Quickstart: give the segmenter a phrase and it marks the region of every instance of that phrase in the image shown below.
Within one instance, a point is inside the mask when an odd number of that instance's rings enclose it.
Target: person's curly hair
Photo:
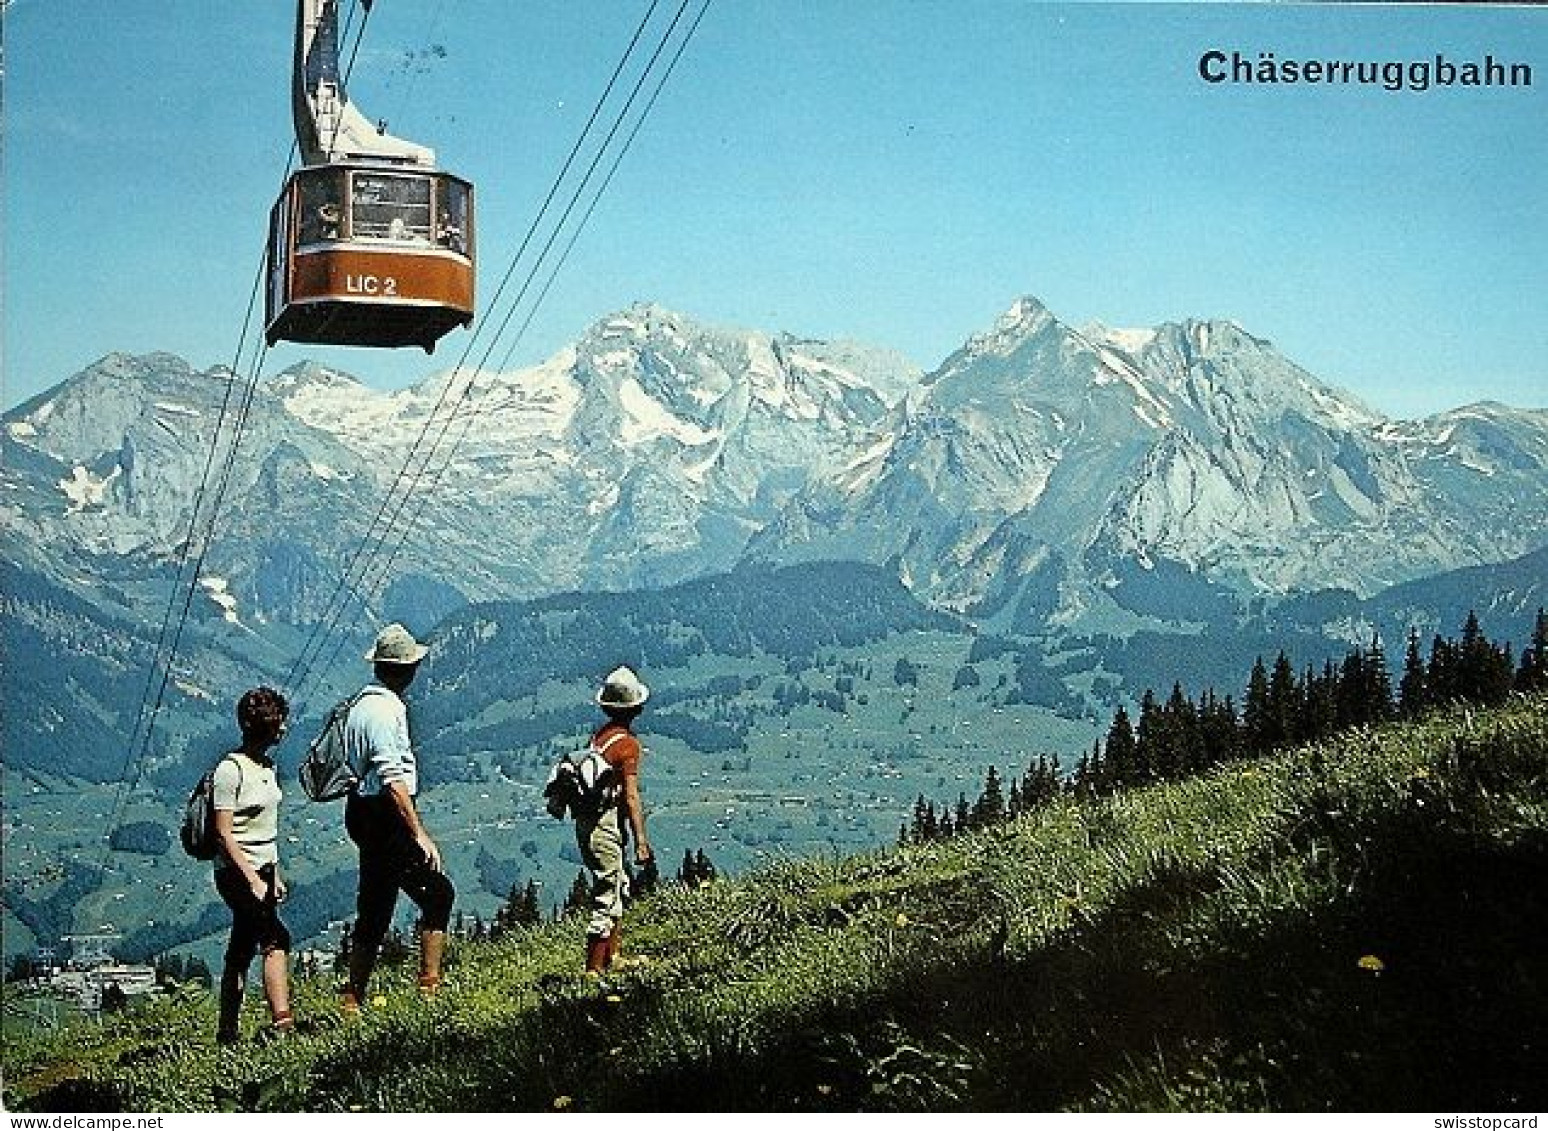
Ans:
[[[268,687],[259,687],[248,691],[241,697],[236,709],[237,722],[244,736],[270,737],[277,734],[287,719],[289,708],[287,700],[280,692]]]

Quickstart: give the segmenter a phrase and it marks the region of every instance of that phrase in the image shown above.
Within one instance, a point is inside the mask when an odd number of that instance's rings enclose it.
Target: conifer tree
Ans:
[[[584,871],[579,871],[569,890],[563,905],[564,912],[588,909],[590,903],[590,887]]]
[[[1220,700],[1211,689],[1205,691],[1201,699],[1198,713],[1199,743],[1199,769],[1204,769],[1237,757],[1240,749],[1237,718],[1230,697]]]
[[[1147,783],[1157,780],[1161,763],[1166,759],[1164,725],[1153,693],[1148,687],[1141,698],[1139,719],[1135,731],[1135,750],[1131,773],[1118,779],[1118,783],[1124,785]]]
[[[1198,711],[1192,702],[1184,693],[1180,683],[1175,683],[1163,712],[1165,741],[1157,769],[1161,778],[1174,780],[1195,772],[1203,765],[1202,744]]]
[[[1428,702],[1432,705],[1444,705],[1455,701],[1460,695],[1458,676],[1458,652],[1455,644],[1436,634],[1433,638],[1427,673]]]
[[[1104,792],[1114,785],[1133,780],[1137,762],[1137,741],[1126,711],[1121,705],[1115,715],[1107,736],[1105,745],[1100,752],[1094,749],[1091,764],[1092,774],[1091,787],[1094,792]]]
[[[1337,724],[1341,728],[1359,725],[1367,720],[1367,701],[1368,683],[1364,669],[1364,656],[1362,650],[1353,650],[1347,653],[1339,672],[1337,688]]]
[[[1089,798],[1097,794],[1096,779],[1100,771],[1102,756],[1100,743],[1094,743],[1092,751],[1088,754],[1083,752],[1077,763],[1070,782],[1070,791],[1078,797]]]
[[[1264,749],[1273,749],[1298,741],[1303,737],[1303,704],[1297,687],[1293,668],[1286,653],[1281,650],[1277,655],[1268,684],[1267,728],[1264,737]]]
[[[1501,702],[1508,695],[1513,678],[1514,665],[1510,658],[1508,647],[1496,646],[1484,635],[1475,612],[1470,611],[1457,652],[1457,692],[1460,698],[1476,703],[1487,704]]]
[[[1003,821],[1005,817],[1005,802],[999,777],[996,768],[991,764],[987,772],[983,791],[972,810],[972,823],[974,828],[984,828]]]
[[[922,793],[917,796],[912,816],[912,821],[909,827],[909,839],[915,842],[923,842],[929,838],[926,832],[926,815],[928,804]]]
[[[1244,740],[1247,753],[1253,755],[1265,753],[1271,748],[1272,718],[1267,670],[1260,655],[1256,660],[1250,674],[1243,707],[1243,720]]]
[[[1489,665],[1488,646],[1475,610],[1470,610],[1462,631],[1461,639],[1457,652],[1457,691],[1460,698],[1474,702],[1482,701],[1487,669]]]
[[[1516,678],[1516,689],[1527,693],[1548,689],[1548,610],[1538,609],[1530,644],[1523,651]]]
[[[1059,794],[1061,787],[1058,757],[1050,758],[1040,754],[1037,760],[1024,777],[1021,791],[1023,812],[1034,811],[1052,802]]]
[[[539,899],[539,889],[535,880],[529,880],[523,889],[513,916],[514,924],[521,926],[534,926],[541,922],[542,917]]]
[[[1390,673],[1379,635],[1373,634],[1371,642],[1363,658],[1363,673],[1365,681],[1365,721],[1384,721],[1393,715],[1393,700]]]
[[[1339,703],[1338,696],[1339,678],[1337,669],[1331,658],[1324,661],[1321,675],[1311,680],[1307,696],[1308,736],[1315,739],[1333,734],[1338,729]]]
[[[1427,681],[1424,663],[1421,654],[1417,627],[1411,627],[1408,635],[1403,672],[1399,687],[1398,710],[1403,717],[1411,719],[1419,717],[1429,705]]]

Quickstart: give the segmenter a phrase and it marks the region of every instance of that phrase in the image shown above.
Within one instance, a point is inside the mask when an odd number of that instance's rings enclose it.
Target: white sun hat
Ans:
[[[649,689],[628,666],[619,666],[609,673],[596,696],[596,702],[603,707],[628,708],[642,705],[649,697]]]
[[[418,643],[405,627],[397,623],[386,625],[378,634],[373,647],[365,656],[366,660],[375,663],[410,664],[419,662],[429,651],[428,647]]]

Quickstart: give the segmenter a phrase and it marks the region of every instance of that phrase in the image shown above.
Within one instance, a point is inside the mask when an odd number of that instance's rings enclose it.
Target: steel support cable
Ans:
[[[225,391],[190,514],[189,533],[180,550],[178,565],[144,686],[119,783],[97,872],[104,874],[110,839],[142,774],[193,599],[210,546],[214,543],[215,525],[226,494],[257,389],[267,345],[260,346],[254,354],[216,490],[213,495],[201,542],[200,521],[235,389],[241,384],[242,360],[265,275],[265,256],[260,254],[260,265],[249,293],[249,298]],[[371,7],[367,3],[345,74],[348,79],[363,38]],[[299,147],[292,141],[281,182],[287,180]],[[190,572],[187,567],[194,545],[201,545]],[[186,594],[179,609],[178,596],[186,590]]]
[[[246,426],[261,367],[256,358],[249,377],[241,378],[241,359],[264,276],[261,267],[250,293],[247,310],[201,478],[190,515],[189,533],[182,545],[178,567],[147,678],[97,868],[98,876],[105,873],[112,833],[117,830],[130,796],[138,785],[151,744],[200,576],[214,535],[214,525],[230,482],[231,470]],[[234,393],[245,381],[245,389],[236,410],[227,451],[212,495],[210,487]],[[201,530],[201,516],[207,496],[211,501]]]
[[[399,469],[323,608],[329,610],[313,629],[283,685],[300,701],[297,691],[326,648],[326,641],[337,629],[351,597],[365,605],[370,602],[359,591],[372,558],[384,548],[393,520],[386,517],[400,486],[408,482],[404,499],[427,467],[430,456],[420,465],[420,471],[410,474],[421,449],[486,328],[483,319],[465,347]],[[586,143],[643,36],[660,1],[652,0],[591,112],[586,123],[555,178],[490,301],[488,310],[496,309]],[[469,378],[469,388],[476,379],[476,370]],[[403,509],[400,501],[395,514]]]
[[[560,219],[553,229],[496,332],[494,340],[486,350],[453,408],[443,421],[440,432],[420,468],[414,475],[408,488],[398,500],[397,505],[378,543],[377,553],[386,548],[386,541],[410,500],[419,480],[428,469],[457,414],[457,408],[469,395],[475,384],[477,375],[484,367],[532,283],[572,212],[586,190],[601,160],[638,97],[640,92],[691,0],[684,0],[632,90],[627,100],[574,192]],[[375,589],[386,577],[380,573],[374,582],[367,584],[371,564],[368,559],[358,583],[350,588],[367,607]],[[437,409],[449,393],[453,382],[448,380]],[[335,662],[343,641],[334,648],[329,664]],[[422,440],[433,420],[427,420],[426,429],[420,433]],[[315,658],[321,659],[321,648]]]
[[[354,73],[354,60],[358,59],[365,36],[365,29],[372,18],[372,0],[362,3],[351,3],[344,25],[344,39],[348,39],[357,12],[363,12],[358,28],[354,29],[354,42],[344,69],[344,90],[348,90],[348,85]],[[259,277],[255,278],[248,304],[248,313],[243,321],[243,337],[245,337],[259,294],[263,287],[266,255],[260,255]],[[285,184],[294,168],[300,148],[299,141],[292,140],[285,161],[285,170],[280,177],[280,184]],[[257,367],[262,367],[262,360],[270,348],[266,342],[254,358],[254,372],[248,398],[251,405],[252,392],[257,386]],[[235,461],[235,446],[231,446],[231,460]],[[214,517],[211,521],[211,534],[214,538]],[[333,148],[333,139],[329,140],[327,149]],[[334,133],[339,124],[334,121]]]
[[[298,686],[318,659],[348,605],[347,597],[353,597],[365,605],[370,604],[357,589],[372,556],[380,552],[390,531],[376,533],[399,487],[408,475],[420,448],[482,334],[486,332],[482,320],[473,337],[464,349],[404,461],[324,607],[332,610],[315,626],[285,683],[287,689]],[[584,146],[659,4],[659,0],[652,0],[576,142],[572,147],[491,300],[490,310],[497,306],[580,152]],[[358,565],[362,567],[361,579],[352,579]],[[374,539],[376,550],[370,549]]]
[[[703,5],[682,40],[642,111],[613,161],[608,171],[537,296],[511,344],[496,366],[496,372],[503,372],[511,362],[516,347],[522,340],[564,266],[601,200],[610,186],[623,160],[650,114],[677,65],[707,12],[713,0],[703,0]]]
[[[146,710],[150,700],[150,688],[167,642],[177,597],[197,534],[206,496],[221,444],[221,435],[230,412],[233,394],[239,386],[242,360],[254,311],[263,280],[263,272],[261,266],[249,294],[248,303],[221,405],[211,437],[210,446],[192,504],[189,522],[189,534],[181,546],[173,588],[169,596],[147,680],[136,715],[136,722],[130,744],[131,752],[140,739],[140,729],[146,722]],[[218,494],[215,505],[219,504]]]
[[[656,85],[648,101],[624,142],[617,152],[604,178],[552,267],[496,370],[503,371],[539,311],[635,140],[713,0],[704,0],[703,5]],[[417,507],[411,515],[382,574],[385,578],[428,502],[435,494],[441,478],[450,467],[454,456],[478,415],[473,404],[459,407],[457,414],[462,418],[462,428],[455,438],[446,459],[437,470],[428,490],[420,495]]]
[[[706,0],[681,41],[622,145],[618,148],[606,174],[551,270],[500,364],[503,368],[528,328],[633,143],[708,10],[711,0]],[[550,236],[500,327],[501,336],[558,238],[607,149],[650,76],[692,0],[684,0],[654,52],[617,121],[587,171],[579,190]],[[419,494],[417,505],[399,531],[396,544],[374,579],[358,597],[367,605],[376,588],[384,584],[420,516],[478,415],[467,400],[473,386],[470,382],[446,423],[431,454],[432,459],[452,422],[461,416],[463,425],[430,483],[429,490]],[[335,647],[326,668],[336,663],[343,644],[342,639]],[[493,345],[482,358],[477,371],[483,369],[493,351]],[[394,525],[403,508],[402,504],[394,517]]]

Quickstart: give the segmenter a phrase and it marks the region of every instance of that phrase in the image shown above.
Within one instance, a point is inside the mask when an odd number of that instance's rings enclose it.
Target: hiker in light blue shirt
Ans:
[[[417,764],[409,734],[406,708],[401,698],[385,686],[375,684],[366,688],[357,699],[347,718],[344,734],[348,760],[363,773],[356,791],[361,796],[379,796],[389,781],[400,781],[411,796],[417,794]]]
[[[350,941],[349,980],[339,1002],[346,1015],[358,1013],[401,891],[420,908],[420,990],[431,995],[440,987],[442,960],[455,889],[442,869],[441,853],[421,822],[415,800],[418,790],[417,764],[402,698],[428,651],[400,624],[384,627],[366,658],[372,665],[377,682],[364,689],[351,706],[344,730],[346,753],[362,779],[346,800],[345,827],[359,854],[357,916]]]

